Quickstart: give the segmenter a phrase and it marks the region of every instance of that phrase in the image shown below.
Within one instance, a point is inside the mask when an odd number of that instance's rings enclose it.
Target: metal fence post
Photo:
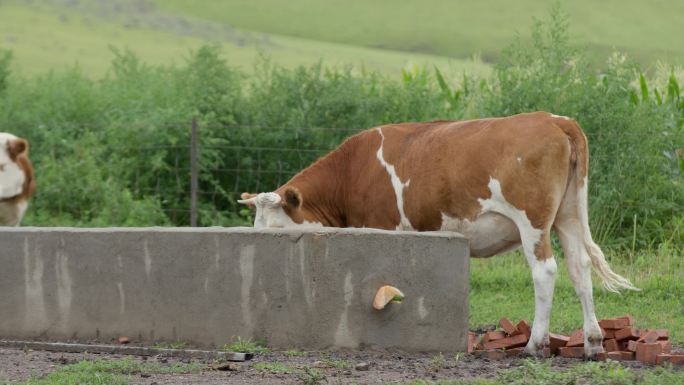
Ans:
[[[194,117],[192,121],[191,138],[191,190],[190,224],[193,228],[197,226],[197,199],[198,183],[197,154],[198,156],[197,147],[197,121]]]

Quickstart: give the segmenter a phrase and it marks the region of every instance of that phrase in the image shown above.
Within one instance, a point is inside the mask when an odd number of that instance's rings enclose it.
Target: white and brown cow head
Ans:
[[[241,193],[241,199],[237,202],[256,208],[254,224],[254,228],[289,228],[301,226],[315,226],[320,227],[321,223],[313,219],[312,215],[304,209],[302,195],[299,190],[293,187],[286,187],[283,192],[249,193]]]
[[[33,171],[31,163],[28,157],[29,146],[27,141],[14,135],[7,133],[0,133],[0,226],[18,226],[23,216],[28,205],[28,201],[35,190],[35,181],[33,177]]]

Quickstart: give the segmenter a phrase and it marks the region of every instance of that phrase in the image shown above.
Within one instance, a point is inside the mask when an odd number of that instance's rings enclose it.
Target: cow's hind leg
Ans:
[[[593,291],[591,275],[592,267],[592,262],[584,241],[584,229],[578,214],[579,210],[586,209],[579,207],[578,195],[571,193],[577,190],[574,180],[570,186],[556,217],[554,228],[561,242],[567,262],[570,278],[581,303],[583,311],[584,350],[587,358],[593,358],[597,353],[605,351],[602,346],[603,336],[595,314],[593,299]]]
[[[534,237],[527,241],[523,240],[523,249],[532,273],[532,277],[534,282],[535,300],[535,312],[530,339],[525,349],[527,353],[538,356],[543,355],[543,349],[549,345],[549,326],[557,268],[556,262],[551,250],[551,243],[549,233],[549,228],[540,235],[539,239],[536,243],[530,244],[534,239]],[[520,236],[524,237],[523,232]]]

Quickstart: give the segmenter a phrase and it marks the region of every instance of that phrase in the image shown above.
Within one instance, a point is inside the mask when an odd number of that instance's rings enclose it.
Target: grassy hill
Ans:
[[[77,66],[96,78],[105,73],[113,56],[110,47],[132,49],[145,63],[164,64],[178,63],[188,56],[190,51],[206,43],[218,44],[229,63],[249,70],[260,53],[264,53],[280,64],[289,67],[301,64],[309,64],[322,60],[331,65],[351,65],[397,75],[409,64],[434,64],[453,71],[483,72],[487,70],[487,66],[469,59],[464,60],[419,53],[410,53],[280,35],[247,30],[191,16],[186,17],[184,10],[164,11],[145,1],[117,0],[106,2],[83,1],[73,2],[59,0],[26,2],[0,1],[0,48],[11,49],[14,55],[14,71],[26,75],[30,75]]]
[[[494,60],[502,48],[510,42],[517,32],[526,35],[533,20],[546,17],[552,2],[545,0],[520,0],[516,1],[494,0],[377,0],[373,1],[361,0],[299,0],[295,1],[263,0],[198,1],[194,0],[154,0],[161,8],[247,29],[354,45],[432,54],[458,58],[466,58],[479,51],[485,60]],[[615,48],[628,53],[643,62],[651,62],[657,58],[683,60],[684,47],[681,43],[684,27],[680,16],[684,14],[684,2],[676,0],[662,0],[646,2],[635,0],[561,0],[560,6],[570,16],[572,36],[578,43],[603,56]]]
[[[180,62],[190,51],[208,42],[219,44],[228,62],[249,70],[260,51],[287,67],[323,60],[332,65],[352,64],[358,67],[381,71],[396,76],[409,64],[434,64],[450,72],[484,72],[518,33],[526,37],[535,18],[546,18],[551,2],[540,0],[522,0],[515,2],[499,0],[403,0],[399,2],[388,0],[365,1],[299,0],[288,1],[274,0],[111,0],[107,1],[85,0],[1,0],[0,5],[0,47],[14,51],[14,71],[29,75],[76,65],[95,78],[104,74],[112,57],[110,47],[129,48],[138,54],[143,61],[154,64]],[[602,61],[612,49],[619,49],[647,65],[659,60],[684,62],[684,47],[678,38],[684,34],[684,24],[679,20],[684,11],[684,1],[666,0],[646,3],[634,0],[592,2],[588,0],[564,1],[560,4],[570,18],[572,40],[578,45],[585,46]],[[478,55],[483,61],[472,61],[473,55]]]

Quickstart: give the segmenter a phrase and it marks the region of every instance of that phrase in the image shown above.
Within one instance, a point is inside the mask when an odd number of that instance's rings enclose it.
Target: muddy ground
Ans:
[[[179,362],[208,364],[207,368],[198,373],[186,374],[137,374],[130,377],[130,384],[160,385],[165,384],[299,384],[312,379],[301,372],[306,368],[314,368],[325,377],[319,384],[346,384],[402,383],[417,380],[449,380],[481,378],[494,378],[499,370],[521,366],[521,358],[508,358],[497,362],[466,355],[411,354],[387,351],[369,351],[359,352],[331,351],[327,352],[309,352],[295,356],[282,352],[261,353],[248,361],[223,365],[211,362],[193,361],[161,357],[131,357],[140,362],[157,362],[166,367]],[[131,356],[84,353],[62,353],[0,348],[0,383],[7,381],[13,382],[46,375],[64,365],[86,360],[116,360]],[[552,368],[560,370],[581,361],[561,358],[552,358]],[[293,373],[276,373],[268,369],[263,369],[263,364],[280,363],[292,369]],[[628,362],[628,366],[635,368],[646,368],[638,362]],[[222,366],[223,370],[213,369]]]

